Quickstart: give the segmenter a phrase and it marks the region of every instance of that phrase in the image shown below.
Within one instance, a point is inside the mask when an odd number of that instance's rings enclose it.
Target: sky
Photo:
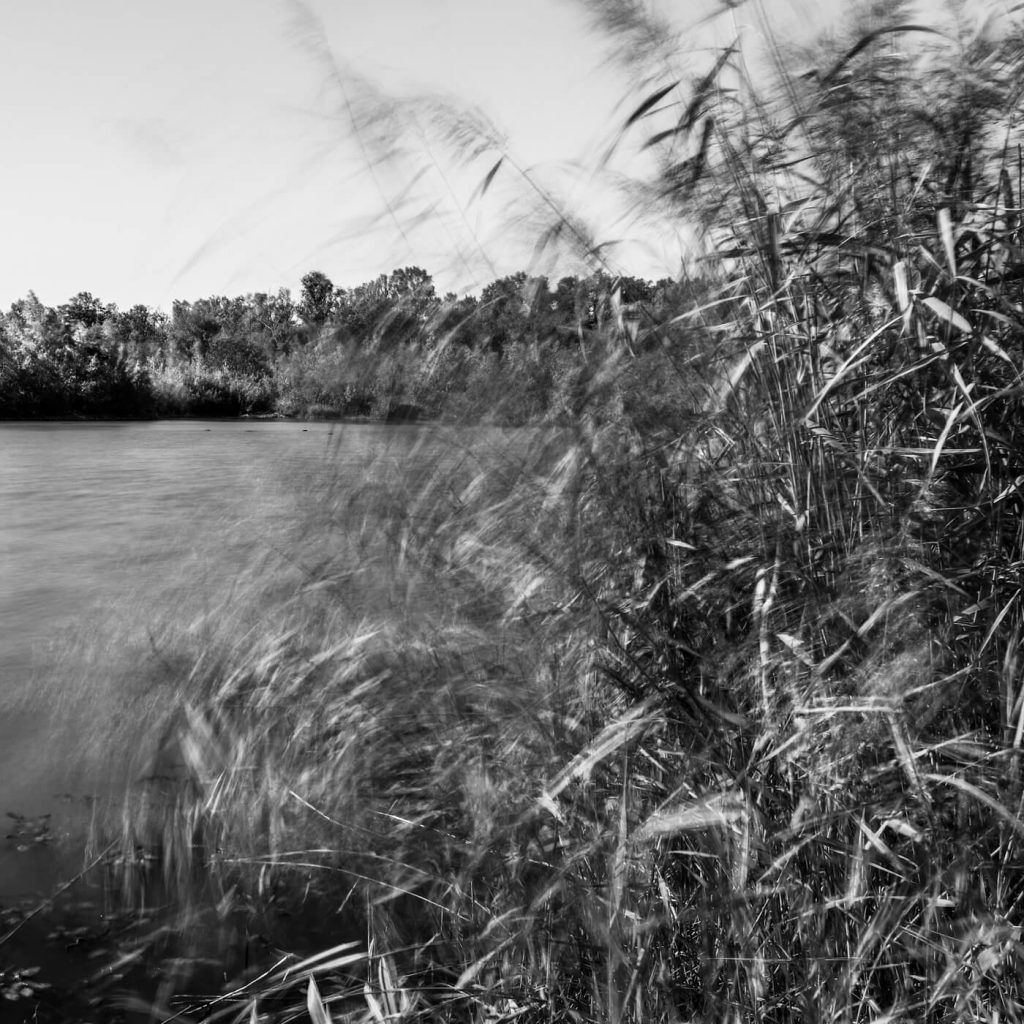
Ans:
[[[4,0],[0,60],[0,309],[31,291],[53,306],[84,290],[125,310],[138,302],[169,311],[172,300],[298,288],[302,275],[317,269],[347,288],[399,266],[420,265],[432,272],[441,290],[474,291],[496,276],[528,267],[537,230],[539,193],[525,182],[551,183],[598,220],[601,231],[630,233],[585,171],[642,94],[629,70],[609,63],[607,39],[594,31],[579,0]],[[666,1],[665,7],[696,49],[727,40],[743,22],[745,7],[711,18],[706,0]],[[678,232],[661,239],[640,238],[621,252],[646,276],[667,276],[678,267]],[[491,133],[505,140],[517,170],[506,164],[494,189],[481,197],[478,188],[499,151],[484,147],[469,161],[467,145]],[[763,0],[780,25],[806,25],[810,0]],[[474,126],[454,148],[444,134],[455,124]]]

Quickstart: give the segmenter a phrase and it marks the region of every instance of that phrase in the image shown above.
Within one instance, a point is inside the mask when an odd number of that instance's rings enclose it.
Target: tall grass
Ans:
[[[364,551],[395,585],[396,605],[376,621],[348,621],[333,598],[344,571],[326,559],[258,629],[239,634],[215,621],[180,686],[180,710],[162,733],[177,782],[169,799],[132,808],[125,822],[130,844],[157,821],[168,871],[204,870],[257,900],[285,899],[362,944],[283,968],[210,1010],[232,1019],[397,1019],[631,1021],[1024,1021],[1021,932],[1024,693],[1020,683],[1022,360],[1020,94],[1021,28],[1005,18],[995,31],[871,22],[805,75],[784,74],[794,55],[778,54],[777,90],[750,79],[741,50],[731,46],[695,81],[642,94],[624,127],[660,155],[656,176],[630,185],[651,209],[702,229],[709,258],[690,274],[691,307],[668,323],[645,323],[638,344],[669,346],[681,378],[673,419],[655,418],[625,383],[635,354],[611,324],[590,339],[574,425],[368,495]],[[644,17],[637,4],[591,3],[603,26],[635,34]],[[310,519],[323,531],[353,519],[353,499],[331,490]]]

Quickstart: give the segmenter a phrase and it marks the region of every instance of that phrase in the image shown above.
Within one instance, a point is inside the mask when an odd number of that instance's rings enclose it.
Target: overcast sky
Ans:
[[[386,161],[384,130],[396,122],[380,116],[352,133],[351,116],[365,116],[384,95],[418,99],[437,92],[485,110],[520,162],[551,183],[575,180],[559,161],[591,161],[639,96],[625,71],[606,64],[607,40],[589,30],[584,9],[572,0],[187,0],[3,0],[4,26],[0,46],[0,307],[33,290],[49,305],[84,290],[124,308],[138,302],[169,309],[172,299],[296,288],[303,273],[318,268],[346,287],[401,265],[418,264],[433,272],[441,287],[462,290],[523,267],[531,248],[507,229],[513,191],[470,204],[471,192],[495,157],[486,153],[462,169],[448,161],[435,124]],[[674,272],[672,246],[645,248],[640,272]],[[681,27],[713,10],[704,0],[679,0],[670,7]],[[744,19],[742,7],[713,29],[724,41]],[[795,0],[764,0],[779,18],[792,18]],[[591,201],[583,175],[567,188],[584,207]],[[622,229],[609,214],[607,231]]]

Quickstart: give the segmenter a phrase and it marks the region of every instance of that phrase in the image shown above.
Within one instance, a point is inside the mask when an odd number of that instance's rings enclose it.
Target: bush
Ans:
[[[203,417],[237,416],[242,414],[267,412],[273,408],[276,398],[273,384],[268,377],[235,376],[223,369],[209,365],[200,359],[189,363],[171,363],[149,369],[155,413],[162,417],[192,416]]]

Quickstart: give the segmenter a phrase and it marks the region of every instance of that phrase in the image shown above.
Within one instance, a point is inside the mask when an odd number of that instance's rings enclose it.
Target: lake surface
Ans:
[[[298,593],[329,605],[330,620],[363,632],[367,621],[401,630],[446,607],[434,573],[419,574],[405,557],[399,522],[432,533],[432,505],[416,501],[428,479],[441,482],[439,507],[459,502],[460,488],[486,468],[489,480],[516,480],[523,467],[546,451],[532,431],[405,425],[190,420],[137,423],[0,423],[0,826],[0,973],[29,968],[57,986],[43,1002],[0,1003],[0,1020],[62,1020],[61,999],[74,992],[94,998],[104,985],[121,986],[143,1002],[156,996],[153,957],[192,960],[181,969],[191,992],[214,992],[249,961],[248,929],[209,934],[208,978],[196,973],[195,950],[171,946],[136,962],[124,978],[94,975],[115,957],[110,937],[126,922],[144,930],[169,920],[171,897],[148,891],[143,905],[126,908],[98,868],[61,893],[52,911],[33,916],[60,884],[80,874],[92,825],[133,784],[153,771],[154,735],[145,725],[172,707],[211,626],[244,646],[249,629],[281,630],[287,602]],[[318,941],[305,922],[296,922],[296,941]],[[148,1007],[130,1020],[151,1020]]]
[[[136,666],[140,677],[152,671],[145,645],[159,654],[160,630],[170,619],[186,624],[229,594],[235,578],[261,558],[285,559],[297,549],[296,523],[310,521],[308,502],[323,499],[330,487],[368,495],[388,477],[413,474],[440,451],[429,427],[279,422],[165,421],[144,423],[0,424],[0,811],[30,816],[53,812],[56,829],[87,817],[88,798],[118,785],[117,764],[127,773],[140,752],[132,749],[129,694],[120,692]],[[56,870],[51,857],[16,855],[0,830],[0,902],[19,891],[44,888]],[[352,617],[379,610],[388,600],[386,579],[374,593],[363,578],[348,596]]]

